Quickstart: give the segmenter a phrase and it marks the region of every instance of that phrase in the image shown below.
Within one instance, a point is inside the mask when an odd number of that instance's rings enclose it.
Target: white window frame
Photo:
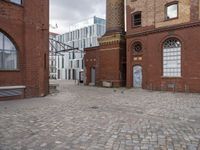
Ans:
[[[169,38],[171,39],[167,39],[163,44],[163,77],[181,77],[181,50],[182,46],[180,41],[178,39],[174,38]]]
[[[0,71],[5,71],[9,70],[10,71],[14,70],[18,70],[18,55],[17,50],[15,44],[11,41],[9,37],[2,32],[0,32],[0,35],[2,38],[0,42],[1,46],[0,44],[0,59],[1,63],[0,67]],[[7,55],[7,57],[3,57],[5,56],[6,53]],[[8,44],[8,47],[5,45]],[[8,63],[9,62],[11,63]]]

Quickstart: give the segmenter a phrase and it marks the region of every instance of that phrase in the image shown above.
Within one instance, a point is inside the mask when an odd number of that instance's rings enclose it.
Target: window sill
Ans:
[[[162,79],[182,79],[183,77],[182,76],[178,77],[171,77],[165,76],[161,76]]]
[[[135,28],[139,28],[143,26],[141,25],[135,25],[137,26],[132,26],[133,30]]]
[[[0,70],[0,72],[20,72],[20,70],[18,69],[14,70]]]
[[[175,20],[180,19],[177,17],[174,18],[166,19],[165,18],[164,22]]]

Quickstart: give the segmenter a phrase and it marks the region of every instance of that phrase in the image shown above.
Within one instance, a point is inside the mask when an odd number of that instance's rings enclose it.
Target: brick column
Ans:
[[[107,0],[106,3],[106,31],[109,32],[123,32],[124,30],[124,0]]]
[[[115,87],[119,87],[125,85],[126,77],[126,47],[124,25],[124,0],[107,0],[106,7],[106,15],[107,20],[106,27],[106,33],[103,37],[99,39],[99,42],[100,46],[98,51],[99,59],[98,71],[99,73],[99,83],[101,86],[103,82],[111,82],[114,88]]]

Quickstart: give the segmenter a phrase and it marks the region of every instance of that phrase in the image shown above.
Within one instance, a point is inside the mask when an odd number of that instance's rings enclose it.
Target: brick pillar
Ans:
[[[124,0],[107,0],[106,3],[106,31],[109,32],[124,32]]]
[[[101,86],[103,82],[111,82],[114,88],[115,87],[119,87],[125,85],[126,77],[126,44],[125,40],[124,23],[124,0],[107,0],[106,7],[106,15],[107,20],[106,27],[106,33],[103,37],[99,39],[99,42],[100,46],[98,56],[99,54],[99,63],[98,67],[99,77],[99,83]]]

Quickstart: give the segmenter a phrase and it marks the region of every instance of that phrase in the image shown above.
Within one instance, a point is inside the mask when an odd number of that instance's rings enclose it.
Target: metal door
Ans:
[[[96,80],[96,72],[94,67],[92,67],[91,70],[91,83],[95,84]]]
[[[133,87],[137,88],[141,88],[142,86],[142,67],[138,65],[136,66],[134,66],[133,69]]]

